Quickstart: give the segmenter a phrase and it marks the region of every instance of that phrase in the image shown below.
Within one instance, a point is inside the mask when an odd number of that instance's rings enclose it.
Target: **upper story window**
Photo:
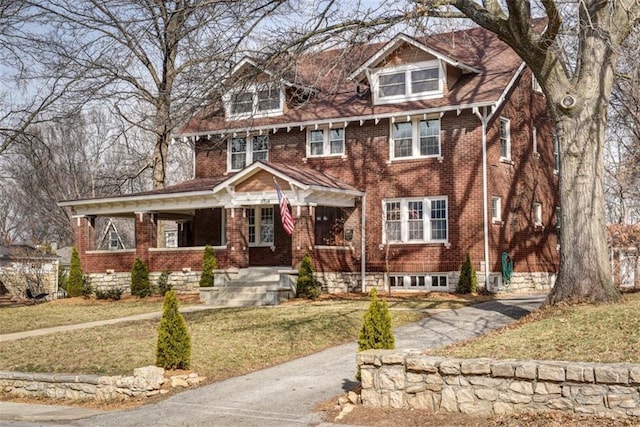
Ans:
[[[441,152],[440,145],[440,119],[434,119],[426,120],[414,119],[409,122],[396,122],[391,124],[391,142],[390,159],[416,158],[427,157],[439,157]]]
[[[283,92],[280,87],[272,84],[265,84],[246,87],[241,90],[233,92],[226,97],[227,111],[228,118],[233,119],[251,117],[260,117],[270,115],[278,115],[283,113]]]
[[[559,150],[559,142],[557,137],[554,132],[553,139],[553,148],[554,168],[554,172],[557,173],[559,172],[560,163]]]
[[[446,197],[431,198],[388,199],[383,202],[384,214],[384,222],[383,237],[384,243],[421,243],[446,242],[448,234],[448,209]]]
[[[532,72],[532,88],[534,92],[541,93],[542,95],[543,91],[542,88],[534,74]]]
[[[253,135],[255,136],[241,137],[237,137],[229,139],[228,156],[228,170],[233,171],[242,169],[248,165],[258,160],[268,160],[269,140],[267,135]]]
[[[375,104],[381,104],[402,101],[423,99],[443,96],[443,74],[439,60],[434,60],[419,63],[382,68],[375,71],[372,76],[372,82]]]
[[[511,149],[510,126],[510,121],[505,118],[500,118],[500,160],[511,160]]]
[[[307,156],[311,157],[332,156],[343,155],[345,151],[345,128],[320,128],[318,129],[310,129],[307,134]]]
[[[542,204],[538,202],[534,202],[533,205],[532,209],[532,213],[534,225],[538,227],[543,225],[542,218]]]

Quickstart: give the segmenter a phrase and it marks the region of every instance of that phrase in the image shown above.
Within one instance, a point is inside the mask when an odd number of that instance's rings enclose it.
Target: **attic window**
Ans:
[[[282,114],[283,96],[281,88],[271,84],[266,85],[261,85],[251,86],[227,95],[226,99],[227,109],[227,115],[229,119],[245,118],[250,117],[261,117],[269,115],[277,115]]]
[[[414,100],[425,99],[442,96],[443,88],[443,74],[439,61],[436,60],[423,62],[382,68],[375,71],[372,75],[372,84],[374,88],[375,100],[375,104],[381,104],[409,100]]]

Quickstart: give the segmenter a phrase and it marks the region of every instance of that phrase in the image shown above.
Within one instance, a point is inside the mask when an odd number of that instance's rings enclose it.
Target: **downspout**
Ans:
[[[485,291],[489,291],[489,239],[488,212],[488,201],[487,166],[487,126],[489,118],[487,112],[487,107],[482,107],[482,114],[478,107],[474,107],[473,111],[481,122],[482,128],[482,175],[483,197],[483,222],[484,244],[484,274],[485,278],[484,282],[485,286]]]
[[[361,221],[361,287],[362,292],[366,294],[366,192],[361,199],[361,214],[362,218]]]

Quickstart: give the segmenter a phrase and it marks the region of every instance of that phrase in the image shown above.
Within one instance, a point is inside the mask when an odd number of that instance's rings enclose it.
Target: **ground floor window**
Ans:
[[[447,276],[439,274],[389,274],[389,284],[391,289],[398,289],[402,288],[406,289],[443,290],[448,290],[448,285]]]
[[[345,244],[345,229],[344,224],[348,214],[345,209],[337,207],[317,206],[315,209],[315,244],[321,246],[340,246]]]
[[[274,210],[272,206],[249,208],[245,211],[247,216],[248,230],[248,240],[250,245],[255,246],[274,245]]]
[[[446,197],[428,197],[422,198],[387,199],[383,201],[384,218],[383,227],[383,243],[395,243],[406,242],[415,243],[446,242],[448,237],[448,209]]]

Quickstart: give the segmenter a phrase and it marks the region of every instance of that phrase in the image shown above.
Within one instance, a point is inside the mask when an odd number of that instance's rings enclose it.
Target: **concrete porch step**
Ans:
[[[243,284],[261,284],[267,282],[279,282],[279,275],[278,271],[288,267],[250,267],[238,270],[238,276],[229,282],[228,285]]]
[[[231,307],[256,306],[267,305],[267,293],[268,289],[273,289],[278,287],[278,282],[273,282],[262,282],[258,285],[244,284],[239,282],[235,282],[224,287],[211,288],[204,297],[201,290],[201,299],[208,305]]]

